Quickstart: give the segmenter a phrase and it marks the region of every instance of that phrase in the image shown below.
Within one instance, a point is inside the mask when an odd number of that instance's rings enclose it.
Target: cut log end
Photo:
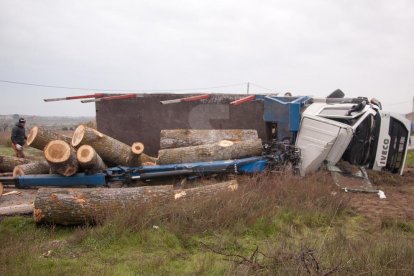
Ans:
[[[85,126],[83,125],[79,125],[76,129],[73,134],[72,141],[72,146],[75,147],[79,146],[79,145],[83,139],[85,132]]]
[[[13,177],[15,177],[25,175],[24,171],[18,166],[16,166],[13,170]]]
[[[95,155],[95,150],[90,146],[88,145],[84,145],[80,147],[77,152],[77,158],[79,162],[84,163],[88,163],[92,161]]]
[[[134,144],[133,142],[131,149],[132,147],[132,152],[137,155],[141,155],[139,154],[143,153],[144,149],[144,144],[139,142],[135,142]]]
[[[56,140],[49,142],[46,146],[44,150],[44,155],[46,159],[47,160],[52,163],[60,163],[65,161],[69,159],[71,153],[71,149],[69,144],[63,141],[59,140]]]
[[[234,142],[227,140],[223,140],[221,141],[217,144],[221,147],[228,147],[233,145],[234,143]]]
[[[39,129],[38,126],[33,126],[35,127],[32,127],[27,138],[27,145],[30,146],[33,142],[37,135]]]
[[[74,175],[77,171],[78,168],[76,167],[68,167],[63,173],[64,176],[69,176]]]

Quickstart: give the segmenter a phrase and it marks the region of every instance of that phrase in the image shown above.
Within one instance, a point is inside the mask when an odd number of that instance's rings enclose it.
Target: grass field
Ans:
[[[278,176],[244,177],[240,179],[242,189],[236,193],[223,195],[212,200],[160,207],[139,207],[113,214],[96,226],[64,227],[45,225],[38,226],[28,217],[4,218],[0,223],[0,275],[30,274],[34,275],[57,274],[152,275],[156,274],[179,275],[213,275],[234,274],[239,275],[254,274],[277,275],[297,274],[302,275],[320,275],[331,272],[343,274],[380,275],[411,275],[414,264],[414,226],[412,222],[385,218],[378,224],[374,224],[350,207],[348,194],[338,193],[330,181],[330,176],[322,172],[304,179],[290,176]]]
[[[342,193],[333,185],[330,175],[320,172],[304,179],[286,175],[265,175],[239,178],[241,189],[235,193],[222,195],[212,200],[193,202],[177,205],[136,207],[128,210],[114,213],[96,226],[65,227],[50,225],[36,225],[30,217],[0,218],[0,275],[44,275],[48,274],[111,275],[323,275],[335,274],[366,275],[411,275],[414,267],[414,221],[385,217],[375,223],[350,205],[351,195]],[[41,152],[31,149],[25,149],[29,156],[41,156]],[[10,147],[0,147],[0,154],[13,154]],[[414,165],[414,153],[410,152],[407,164]]]
[[[27,158],[35,160],[39,160],[43,158],[43,154],[42,151],[26,146],[24,148],[24,152]],[[13,156],[15,154],[13,149],[9,146],[0,146],[0,155]]]

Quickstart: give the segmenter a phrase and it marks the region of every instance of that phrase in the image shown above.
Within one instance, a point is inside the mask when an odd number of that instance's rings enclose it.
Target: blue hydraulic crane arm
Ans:
[[[145,179],[178,175],[195,175],[217,173],[257,173],[261,172],[266,168],[267,162],[267,158],[260,156],[252,157],[240,159],[220,161],[187,163],[179,164],[133,167],[124,167],[120,166],[107,169],[105,172],[111,179],[121,181],[125,178],[125,174],[132,179]]]
[[[107,169],[101,173],[91,174],[79,173],[69,177],[57,175],[27,175],[16,177],[0,177],[0,182],[7,184],[13,184],[19,188],[24,188],[40,186],[51,186],[66,187],[81,186],[85,185],[89,187],[94,187],[105,186],[111,182],[118,181],[126,182],[138,179],[144,180],[156,178],[178,176],[195,176],[216,173],[259,173],[265,170],[269,161],[268,157],[260,156],[233,160],[205,162],[201,162],[178,164],[152,166],[130,167],[115,167]]]
[[[53,174],[49,175],[45,174],[37,175],[25,175],[17,177],[15,183],[16,187],[21,188],[26,188],[40,186],[52,186],[67,187],[80,186],[84,185],[94,187],[104,186],[107,184],[106,177],[105,173],[100,173],[88,175],[83,173],[79,173],[72,176],[66,177],[59,175]]]

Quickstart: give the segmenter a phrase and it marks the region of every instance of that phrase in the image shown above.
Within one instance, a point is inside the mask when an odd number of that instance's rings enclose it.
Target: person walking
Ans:
[[[22,158],[26,157],[23,151],[23,147],[27,139],[25,131],[25,124],[26,122],[24,118],[20,118],[19,120],[13,128],[12,131],[11,135],[12,147],[15,151],[16,157]]]

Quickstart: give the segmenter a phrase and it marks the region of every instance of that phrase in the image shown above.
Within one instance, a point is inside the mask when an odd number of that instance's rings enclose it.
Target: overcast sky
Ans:
[[[232,84],[240,84],[231,87],[199,91],[245,93],[248,81],[279,92],[291,91],[295,94],[325,96],[338,87],[350,97],[365,96],[379,98],[387,110],[405,113],[411,111],[414,92],[414,0],[380,1],[323,0],[249,1],[204,0],[93,1],[77,0],[65,1],[61,0],[39,1],[0,0],[0,79],[12,81],[61,86],[112,89],[150,90],[199,88]],[[0,82],[0,114],[72,115],[95,115],[94,105],[75,102],[43,103],[42,98],[88,94],[89,91],[72,90],[16,85]],[[264,93],[270,91],[251,85],[251,93]]]

